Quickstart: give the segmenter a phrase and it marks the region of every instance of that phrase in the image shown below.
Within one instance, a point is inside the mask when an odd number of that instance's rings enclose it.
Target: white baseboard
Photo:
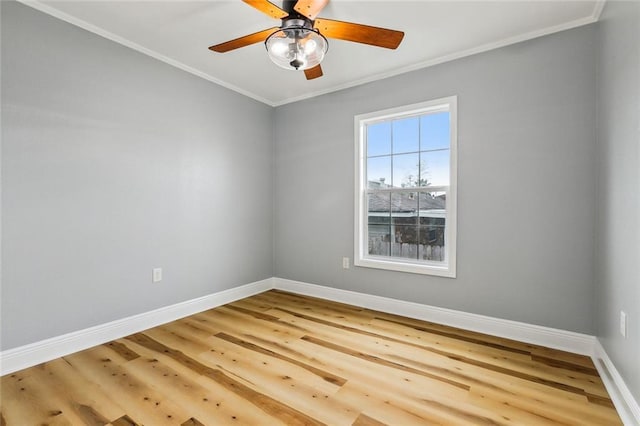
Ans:
[[[594,336],[448,309],[389,298],[274,277],[122,319],[16,348],[0,352],[0,374],[3,375],[101,344],[181,318],[275,288],[294,293],[316,297],[469,330],[576,353],[591,356],[598,371],[625,425],[640,425],[640,407],[598,340]]]
[[[273,278],[273,288],[294,293],[316,297],[399,315],[446,325],[552,348],[589,356],[591,357],[625,426],[640,426],[640,407],[598,340],[594,336],[486,316],[383,297],[279,278]]]
[[[596,340],[594,336],[519,322],[416,303],[339,289],[279,278],[274,278],[274,288],[292,292],[326,299],[408,317],[432,322],[478,332],[580,354],[592,356]]]
[[[107,323],[15,348],[0,352],[0,376],[101,344],[169,322],[259,293],[273,288],[273,278],[269,278],[183,302]]]
[[[629,426],[640,425],[640,406],[631,393],[629,389],[599,341],[596,341],[594,352],[592,357],[595,365],[616,408],[624,424]]]

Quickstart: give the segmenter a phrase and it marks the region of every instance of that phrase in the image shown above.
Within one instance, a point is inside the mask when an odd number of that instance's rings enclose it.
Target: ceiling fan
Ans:
[[[327,37],[392,49],[397,49],[404,36],[404,32],[354,23],[327,19],[316,17],[330,0],[283,0],[283,9],[266,0],[241,0],[249,5],[275,19],[281,19],[282,23],[280,27],[274,27],[222,43],[209,47],[212,51],[223,53],[260,42],[264,42],[269,56],[273,62],[284,68],[292,70],[303,70],[308,81],[322,76],[323,72],[320,64],[328,48]]]

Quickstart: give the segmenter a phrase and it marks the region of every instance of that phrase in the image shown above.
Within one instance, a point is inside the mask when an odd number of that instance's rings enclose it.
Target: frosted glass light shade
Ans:
[[[319,64],[323,59],[328,47],[327,39],[315,30],[301,27],[281,29],[270,35],[265,42],[266,47],[270,58],[274,63],[283,68],[291,70],[303,70],[311,68]]]

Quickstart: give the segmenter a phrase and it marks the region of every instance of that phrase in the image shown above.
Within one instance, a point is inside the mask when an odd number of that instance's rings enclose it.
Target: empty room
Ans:
[[[0,0],[1,100],[0,426],[63,425],[628,425],[640,424],[640,0],[594,0],[409,1],[401,0],[199,0],[96,1]]]

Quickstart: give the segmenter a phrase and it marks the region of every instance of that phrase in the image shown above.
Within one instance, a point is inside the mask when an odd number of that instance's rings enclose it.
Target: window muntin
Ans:
[[[455,277],[455,244],[456,144],[456,97],[451,97],[400,108],[357,116],[355,121],[356,127],[357,151],[355,259],[355,265]]]

